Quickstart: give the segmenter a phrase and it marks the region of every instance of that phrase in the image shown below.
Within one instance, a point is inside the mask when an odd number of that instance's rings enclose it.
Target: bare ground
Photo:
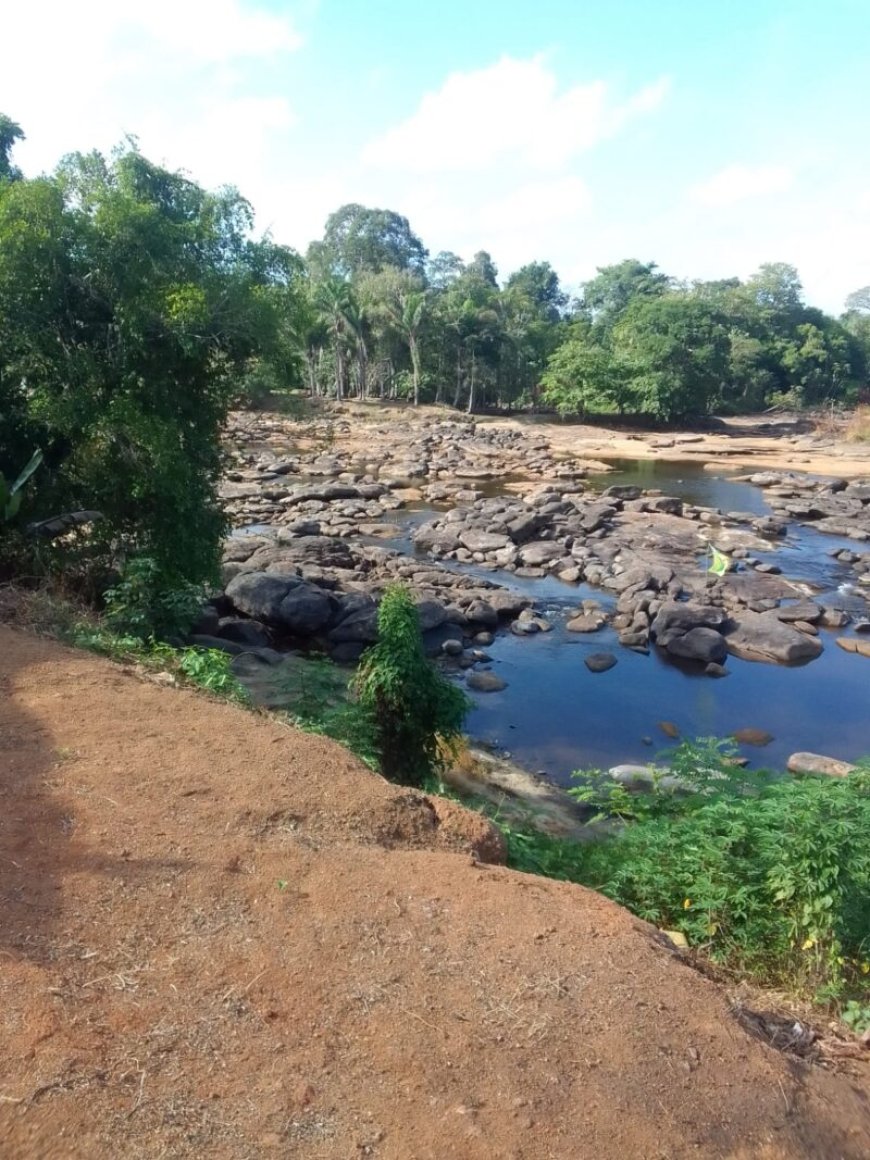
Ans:
[[[862,1158],[870,1155],[869,1068],[829,1071],[776,1051],[737,1024],[723,989],[684,964],[658,933],[592,891],[517,874],[481,860],[498,854],[482,820],[386,784],[334,744],[188,691],[164,688],[102,660],[0,626],[0,1155],[4,1157],[393,1158],[397,1160],[670,1157]]]

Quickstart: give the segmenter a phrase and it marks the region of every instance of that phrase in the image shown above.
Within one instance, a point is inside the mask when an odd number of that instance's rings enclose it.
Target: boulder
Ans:
[[[535,541],[523,547],[520,551],[520,559],[525,566],[540,566],[562,557],[565,551],[562,544],[552,541]]]
[[[780,620],[777,615],[779,608],[766,612],[741,611],[736,618],[734,627],[727,632],[726,639],[729,653],[744,659],[770,663],[797,663],[814,659],[822,653],[823,647],[817,637],[806,635]]]
[[[704,663],[720,663],[726,658],[728,650],[725,638],[717,630],[702,626],[690,630],[686,633],[668,640],[666,651],[671,655]]]
[[[219,620],[216,631],[213,635],[244,645],[252,647],[269,647],[272,642],[264,626],[256,621],[238,617],[224,617]]]
[[[612,653],[606,652],[598,652],[589,655],[585,658],[584,663],[589,670],[594,673],[602,673],[614,667],[617,663],[617,659]]]
[[[741,744],[746,744],[758,747],[763,747],[771,743],[774,739],[772,734],[761,729],[750,727],[746,727],[734,731],[731,735],[735,741]]]
[[[567,622],[566,627],[567,631],[579,633],[591,633],[599,630],[605,623],[605,618],[599,614],[585,613],[574,617]]]
[[[296,635],[306,636],[315,634],[327,625],[333,615],[333,603],[327,593],[312,585],[301,583],[289,591],[280,604],[277,619],[281,625]]]
[[[819,621],[823,613],[821,606],[809,600],[802,600],[792,604],[779,606],[776,611],[777,618],[784,622],[793,622],[803,621],[813,624]]]
[[[662,647],[667,647],[671,641],[697,628],[719,629],[727,622],[727,615],[721,608],[685,602],[668,601],[661,606],[650,627],[651,636]]]
[[[804,774],[837,777],[844,777],[851,773],[856,767],[850,763],[826,756],[807,752],[800,752],[790,755],[787,764],[787,769],[794,774]]]
[[[500,677],[496,674],[488,671],[470,673],[467,679],[468,687],[480,692],[493,692],[500,691],[507,687],[507,683]]]
[[[279,622],[281,604],[292,588],[299,585],[303,582],[294,575],[245,571],[235,576],[226,586],[225,594],[235,608],[254,619],[269,622]]]
[[[870,640],[855,638],[841,637],[836,639],[836,644],[845,651],[870,658]]]
[[[470,551],[485,553],[494,552],[507,546],[510,542],[508,536],[472,528],[468,528],[462,531],[459,536],[460,543]]]

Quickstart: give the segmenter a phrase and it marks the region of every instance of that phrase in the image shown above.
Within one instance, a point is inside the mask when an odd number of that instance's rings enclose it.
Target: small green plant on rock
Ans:
[[[462,725],[470,704],[464,692],[440,674],[425,656],[416,607],[406,589],[397,585],[386,590],[380,606],[378,620],[379,641],[364,656],[354,682],[359,701],[373,723],[381,772],[391,780],[418,787],[438,772],[445,757],[444,750],[459,738]]]

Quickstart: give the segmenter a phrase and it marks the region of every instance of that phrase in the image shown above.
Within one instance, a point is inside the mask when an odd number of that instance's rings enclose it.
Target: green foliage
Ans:
[[[118,633],[100,624],[75,621],[64,627],[60,635],[74,645],[118,661],[138,663],[152,670],[169,671],[184,683],[193,685],[216,696],[245,705],[251,704],[247,691],[231,670],[232,657],[219,649],[177,648],[152,640],[145,641],[137,635]]]
[[[168,587],[156,561],[149,556],[138,556],[128,559],[117,583],[105,592],[105,608],[107,624],[121,635],[134,637],[142,641],[186,634],[194,622],[205,600],[205,588],[185,581],[174,587]]]
[[[334,663],[318,658],[300,658],[297,664],[285,672],[280,685],[289,703],[289,715],[293,724],[306,731],[329,737],[341,743],[373,769],[378,769],[377,737],[371,716],[359,703],[350,691],[348,677]]]
[[[167,591],[216,577],[224,519],[214,491],[221,470],[220,429],[242,376],[254,359],[268,362],[289,382],[300,367],[291,322],[298,296],[299,258],[267,239],[252,240],[250,206],[231,188],[209,194],[187,178],[153,165],[130,143],[108,159],[97,153],[67,157],[52,177],[0,182],[0,471],[10,473],[34,444],[44,449],[46,467],[32,505],[36,518],[61,510],[97,509],[104,517],[92,532],[90,546],[95,571],[106,571],[125,556],[144,555],[156,561],[160,584]]]
[[[870,1031],[870,1003],[862,1002],[855,1000],[848,1000],[839,1014],[841,1018],[858,1036],[863,1035]]]
[[[659,927],[681,930],[692,945],[704,948],[714,959],[764,978],[834,997],[856,982],[870,954],[870,854],[862,837],[870,823],[870,769],[841,780],[783,778],[737,769],[714,741],[679,746],[667,779],[663,777],[648,795],[637,794],[634,806],[623,787],[606,787],[600,778],[575,794],[601,811],[635,819],[614,839],[588,847],[582,878]]]
[[[28,481],[43,462],[43,455],[41,451],[37,450],[12,484],[7,484],[4,476],[0,473],[0,522],[10,522],[18,515],[23,497],[23,491]]]
[[[360,704],[373,723],[381,772],[392,780],[419,787],[439,769],[444,758],[443,750],[458,738],[470,703],[464,693],[440,674],[425,657],[416,608],[407,591],[402,586],[393,586],[386,591],[381,602],[378,619],[379,640],[364,656],[354,682]]]

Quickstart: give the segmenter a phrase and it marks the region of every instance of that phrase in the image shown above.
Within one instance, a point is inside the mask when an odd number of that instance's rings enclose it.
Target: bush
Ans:
[[[678,930],[718,962],[774,982],[833,999],[864,983],[870,967],[870,854],[865,837],[870,830],[870,766],[840,780],[784,778],[737,769],[716,756],[719,746],[708,742],[702,745],[684,744],[677,749],[676,770],[685,788],[655,786],[649,795],[637,795],[633,821],[615,838],[586,846],[575,879],[595,887],[661,928]],[[631,816],[624,788],[599,781],[574,793],[588,803],[597,803],[602,811]]]
[[[444,749],[459,738],[469,702],[463,691],[439,674],[425,656],[416,608],[406,590],[399,585],[386,590],[380,606],[378,619],[379,641],[364,656],[354,683],[360,703],[372,722],[381,772],[390,779],[407,785],[420,786],[440,771],[445,760]]]
[[[183,581],[177,582],[173,588],[167,583],[156,561],[149,556],[138,556],[128,560],[116,585],[105,592],[107,623],[112,630],[144,640],[159,639],[186,634],[195,620],[205,600],[205,591],[202,586]]]

